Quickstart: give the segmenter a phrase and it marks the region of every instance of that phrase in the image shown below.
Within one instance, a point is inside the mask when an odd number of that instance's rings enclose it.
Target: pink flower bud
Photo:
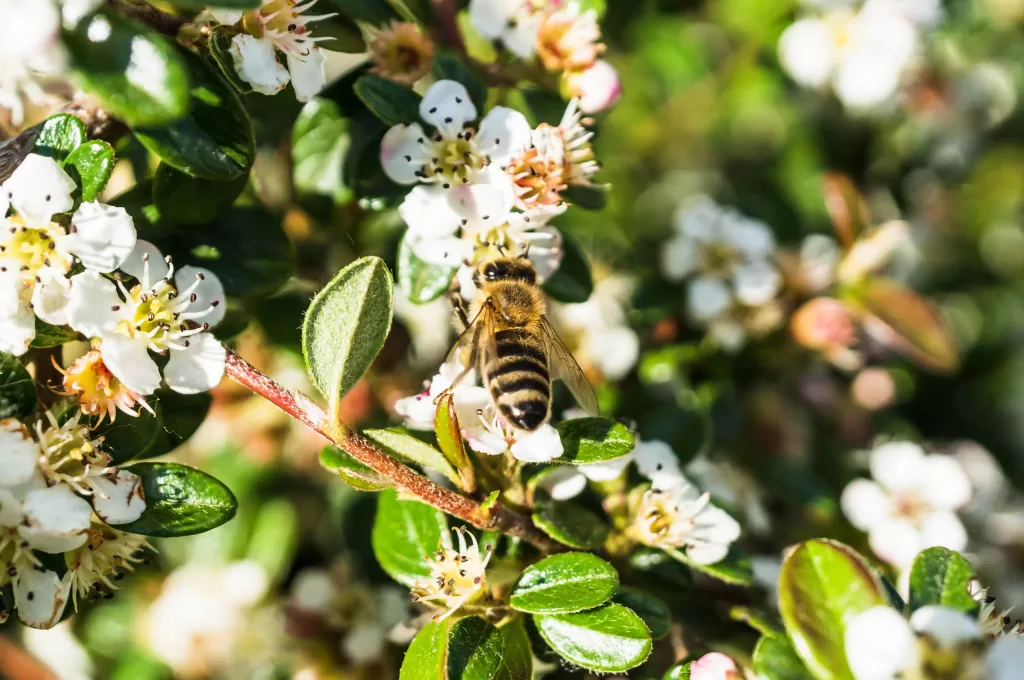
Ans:
[[[706,654],[691,664],[690,669],[690,680],[741,680],[741,674],[735,662],[729,657],[723,654],[714,652]]]
[[[585,70],[579,71],[564,71],[563,76],[563,88],[570,97],[578,97],[580,110],[584,113],[596,113],[604,110],[615,104],[621,93],[621,84],[616,69],[606,61],[598,60]]]

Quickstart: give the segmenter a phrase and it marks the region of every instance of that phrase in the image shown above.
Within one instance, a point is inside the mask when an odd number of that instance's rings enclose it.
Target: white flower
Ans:
[[[461,421],[463,434],[472,450],[488,455],[502,455],[508,453],[518,460],[529,463],[537,463],[548,462],[560,457],[564,450],[557,430],[547,422],[530,432],[515,429],[503,418],[499,415],[488,397],[488,402],[478,410],[477,420]]]
[[[779,58],[783,67],[797,82],[806,87],[819,88],[830,83],[839,99],[849,108],[860,109],[875,107],[889,100],[898,89],[903,72],[908,68],[917,48],[918,38],[917,29],[911,21],[885,1],[868,3],[858,11],[843,7],[831,11],[821,17],[811,17],[798,20],[784,31],[779,41]]]
[[[867,532],[871,548],[879,557],[900,568],[908,568],[918,553],[928,547],[943,546],[953,550],[962,550],[967,544],[967,534],[955,512],[971,499],[971,485],[963,469],[952,457],[936,454],[926,455],[920,446],[911,442],[891,442],[876,447],[871,454],[870,469],[874,481],[863,479],[854,480],[843,490],[840,507],[853,526]]]
[[[731,516],[710,503],[710,495],[699,491],[684,479],[680,483],[666,490],[650,489],[643,493],[632,512],[632,520],[628,531],[634,539],[645,545],[666,549],[685,549],[686,556],[698,564],[713,564],[725,558],[731,544],[740,537],[740,526]]]
[[[591,295],[586,302],[554,306],[554,311],[562,327],[579,339],[576,353],[577,359],[585,367],[588,363],[599,370],[607,379],[615,381],[623,378],[631,371],[639,357],[639,337],[628,324],[624,307],[632,290],[632,282],[622,277],[608,277],[597,282]]]
[[[597,60],[592,65],[585,69],[577,71],[565,71],[562,80],[564,90],[572,97],[578,98],[579,108],[583,113],[598,113],[607,109],[614,105],[621,95],[622,87],[617,70],[608,62],[604,60]]]
[[[72,277],[68,308],[68,325],[89,337],[102,340],[99,349],[104,363],[111,373],[131,390],[143,395],[151,394],[161,385],[160,371],[148,352],[171,353],[162,375],[170,388],[181,393],[190,394],[208,390],[217,385],[223,375],[226,350],[207,330],[222,319],[225,311],[223,287],[215,275],[206,269],[186,266],[175,272],[169,258],[163,259],[156,247],[146,241],[140,241],[120,269],[139,280],[130,290],[119,280],[114,282],[90,270]]]
[[[1001,610],[996,607],[996,597],[989,595],[989,590],[981,585],[977,579],[973,579],[969,584],[969,591],[971,596],[979,605],[977,619],[979,628],[985,637],[999,637],[1003,635],[1008,635],[1020,637],[1024,632],[1024,624],[1020,621],[1014,622],[1012,626],[1009,625],[1010,619],[1009,615],[1014,608],[1011,607]]]
[[[315,16],[305,14],[317,1],[299,2],[292,0],[262,0],[261,9],[246,13],[235,10],[210,10],[211,15],[219,22],[225,24],[239,24],[244,32],[233,37],[230,50],[236,71],[241,79],[250,84],[258,92],[271,96],[282,90],[291,82],[299,101],[308,101],[324,88],[325,80],[323,65],[325,58],[317,43],[332,38],[328,36],[312,37],[310,27],[311,22],[335,16],[335,13]],[[279,62],[278,52],[285,54],[287,68]]]
[[[109,273],[122,264],[136,244],[136,232],[131,218],[124,209],[94,202],[84,202],[72,216],[68,228],[53,220],[53,216],[71,210],[74,204],[72,194],[77,185],[53,159],[30,153],[0,189],[0,285],[4,290],[0,294],[0,347],[16,355],[23,353],[34,336],[34,315],[55,326],[65,324],[70,283],[66,276],[76,258],[88,272]],[[8,203],[17,212],[5,218]]]
[[[457,543],[457,548],[452,546],[450,539],[445,535],[434,556],[424,556],[430,568],[430,575],[417,583],[413,588],[414,600],[441,606],[446,611],[435,616],[435,620],[443,620],[467,603],[474,601],[484,594],[486,585],[485,570],[492,554],[492,545],[486,545],[482,551],[473,532],[460,527],[453,530]]]
[[[153,549],[144,536],[121,532],[110,528],[95,525],[88,531],[88,541],[81,547],[64,555],[70,578],[71,596],[77,612],[78,601],[97,597],[119,589],[115,581],[120,580],[126,572],[134,571],[135,565],[145,561],[144,551]]]
[[[24,113],[22,96],[35,103],[44,103],[48,97],[37,81],[42,77],[59,75],[67,59],[60,39],[61,15],[55,3],[50,0],[36,0],[27,3],[20,0],[0,0],[0,63],[4,64],[0,72],[0,106],[10,110],[12,124],[21,125]]]
[[[395,411],[404,418],[406,427],[417,430],[433,430],[437,405],[435,399],[451,387],[454,380],[463,370],[458,361],[440,365],[439,373],[432,378],[427,389],[422,393],[398,400],[395,404]],[[453,398],[460,423],[470,422],[476,416],[476,412],[489,402],[490,396],[486,389],[475,385],[475,370],[469,372],[452,391]]]
[[[510,204],[511,181],[501,173],[485,171],[491,163],[501,169],[530,143],[531,128],[522,113],[503,107],[495,107],[482,119],[478,131],[466,125],[477,117],[477,110],[464,86],[455,81],[443,80],[437,82],[428,89],[421,102],[419,112],[422,119],[435,129],[429,135],[418,123],[412,122],[394,126],[385,135],[381,143],[380,158],[382,166],[388,177],[399,184],[434,183],[440,185],[452,211],[460,217],[488,225],[504,217]]]
[[[492,40],[500,40],[510,52],[524,60],[533,56],[536,50],[537,35],[544,16],[542,4],[528,0],[469,0],[469,17],[472,24],[483,36]]]
[[[667,443],[655,440],[640,441],[638,436],[633,451],[633,455],[640,473],[652,482],[652,488],[656,490],[668,490],[686,485],[687,481],[682,472],[676,454]]]

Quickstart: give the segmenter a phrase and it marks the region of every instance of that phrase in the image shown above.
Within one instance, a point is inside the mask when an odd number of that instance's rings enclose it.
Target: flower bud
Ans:
[[[621,85],[617,71],[611,64],[603,60],[597,60],[591,67],[577,71],[564,71],[562,79],[562,86],[564,93],[571,97],[578,97],[580,110],[585,113],[596,113],[611,107],[618,99],[621,94]]]

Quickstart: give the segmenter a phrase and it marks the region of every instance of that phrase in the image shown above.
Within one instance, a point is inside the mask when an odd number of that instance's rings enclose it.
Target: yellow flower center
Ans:
[[[76,360],[66,372],[57,367],[64,375],[63,391],[58,393],[64,396],[77,396],[79,400],[79,408],[84,414],[92,416],[100,415],[100,423],[106,415],[113,421],[117,408],[129,413],[138,414],[133,407],[137,404],[148,408],[142,397],[128,388],[113,375],[103,362],[101,352],[94,349]]]
[[[172,301],[177,297],[177,292],[173,285],[159,281],[152,289],[144,289],[138,284],[128,293],[129,305],[134,310],[131,317],[120,322],[118,331],[129,337],[146,337],[151,346],[162,349],[166,347],[169,333],[174,329],[184,330],[184,324],[179,321],[176,313],[172,307]]]
[[[455,139],[442,139],[438,141],[434,151],[436,155],[426,166],[426,172],[427,176],[439,175],[454,184],[469,183],[472,172],[483,168],[486,164],[484,156],[479,151],[470,131],[458,134]]]
[[[30,285],[35,282],[39,272],[45,268],[55,269],[61,276],[70,270],[72,263],[71,257],[56,248],[56,239],[65,235],[64,228],[52,222],[45,226],[27,226],[17,217],[9,217],[6,222],[11,235],[3,249],[3,257],[17,260],[25,282]]]

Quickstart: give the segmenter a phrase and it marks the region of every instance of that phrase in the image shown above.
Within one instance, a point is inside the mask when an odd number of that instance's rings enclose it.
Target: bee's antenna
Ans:
[[[520,256],[521,259],[528,259],[528,255],[531,244],[532,243],[527,243],[524,251]]]

